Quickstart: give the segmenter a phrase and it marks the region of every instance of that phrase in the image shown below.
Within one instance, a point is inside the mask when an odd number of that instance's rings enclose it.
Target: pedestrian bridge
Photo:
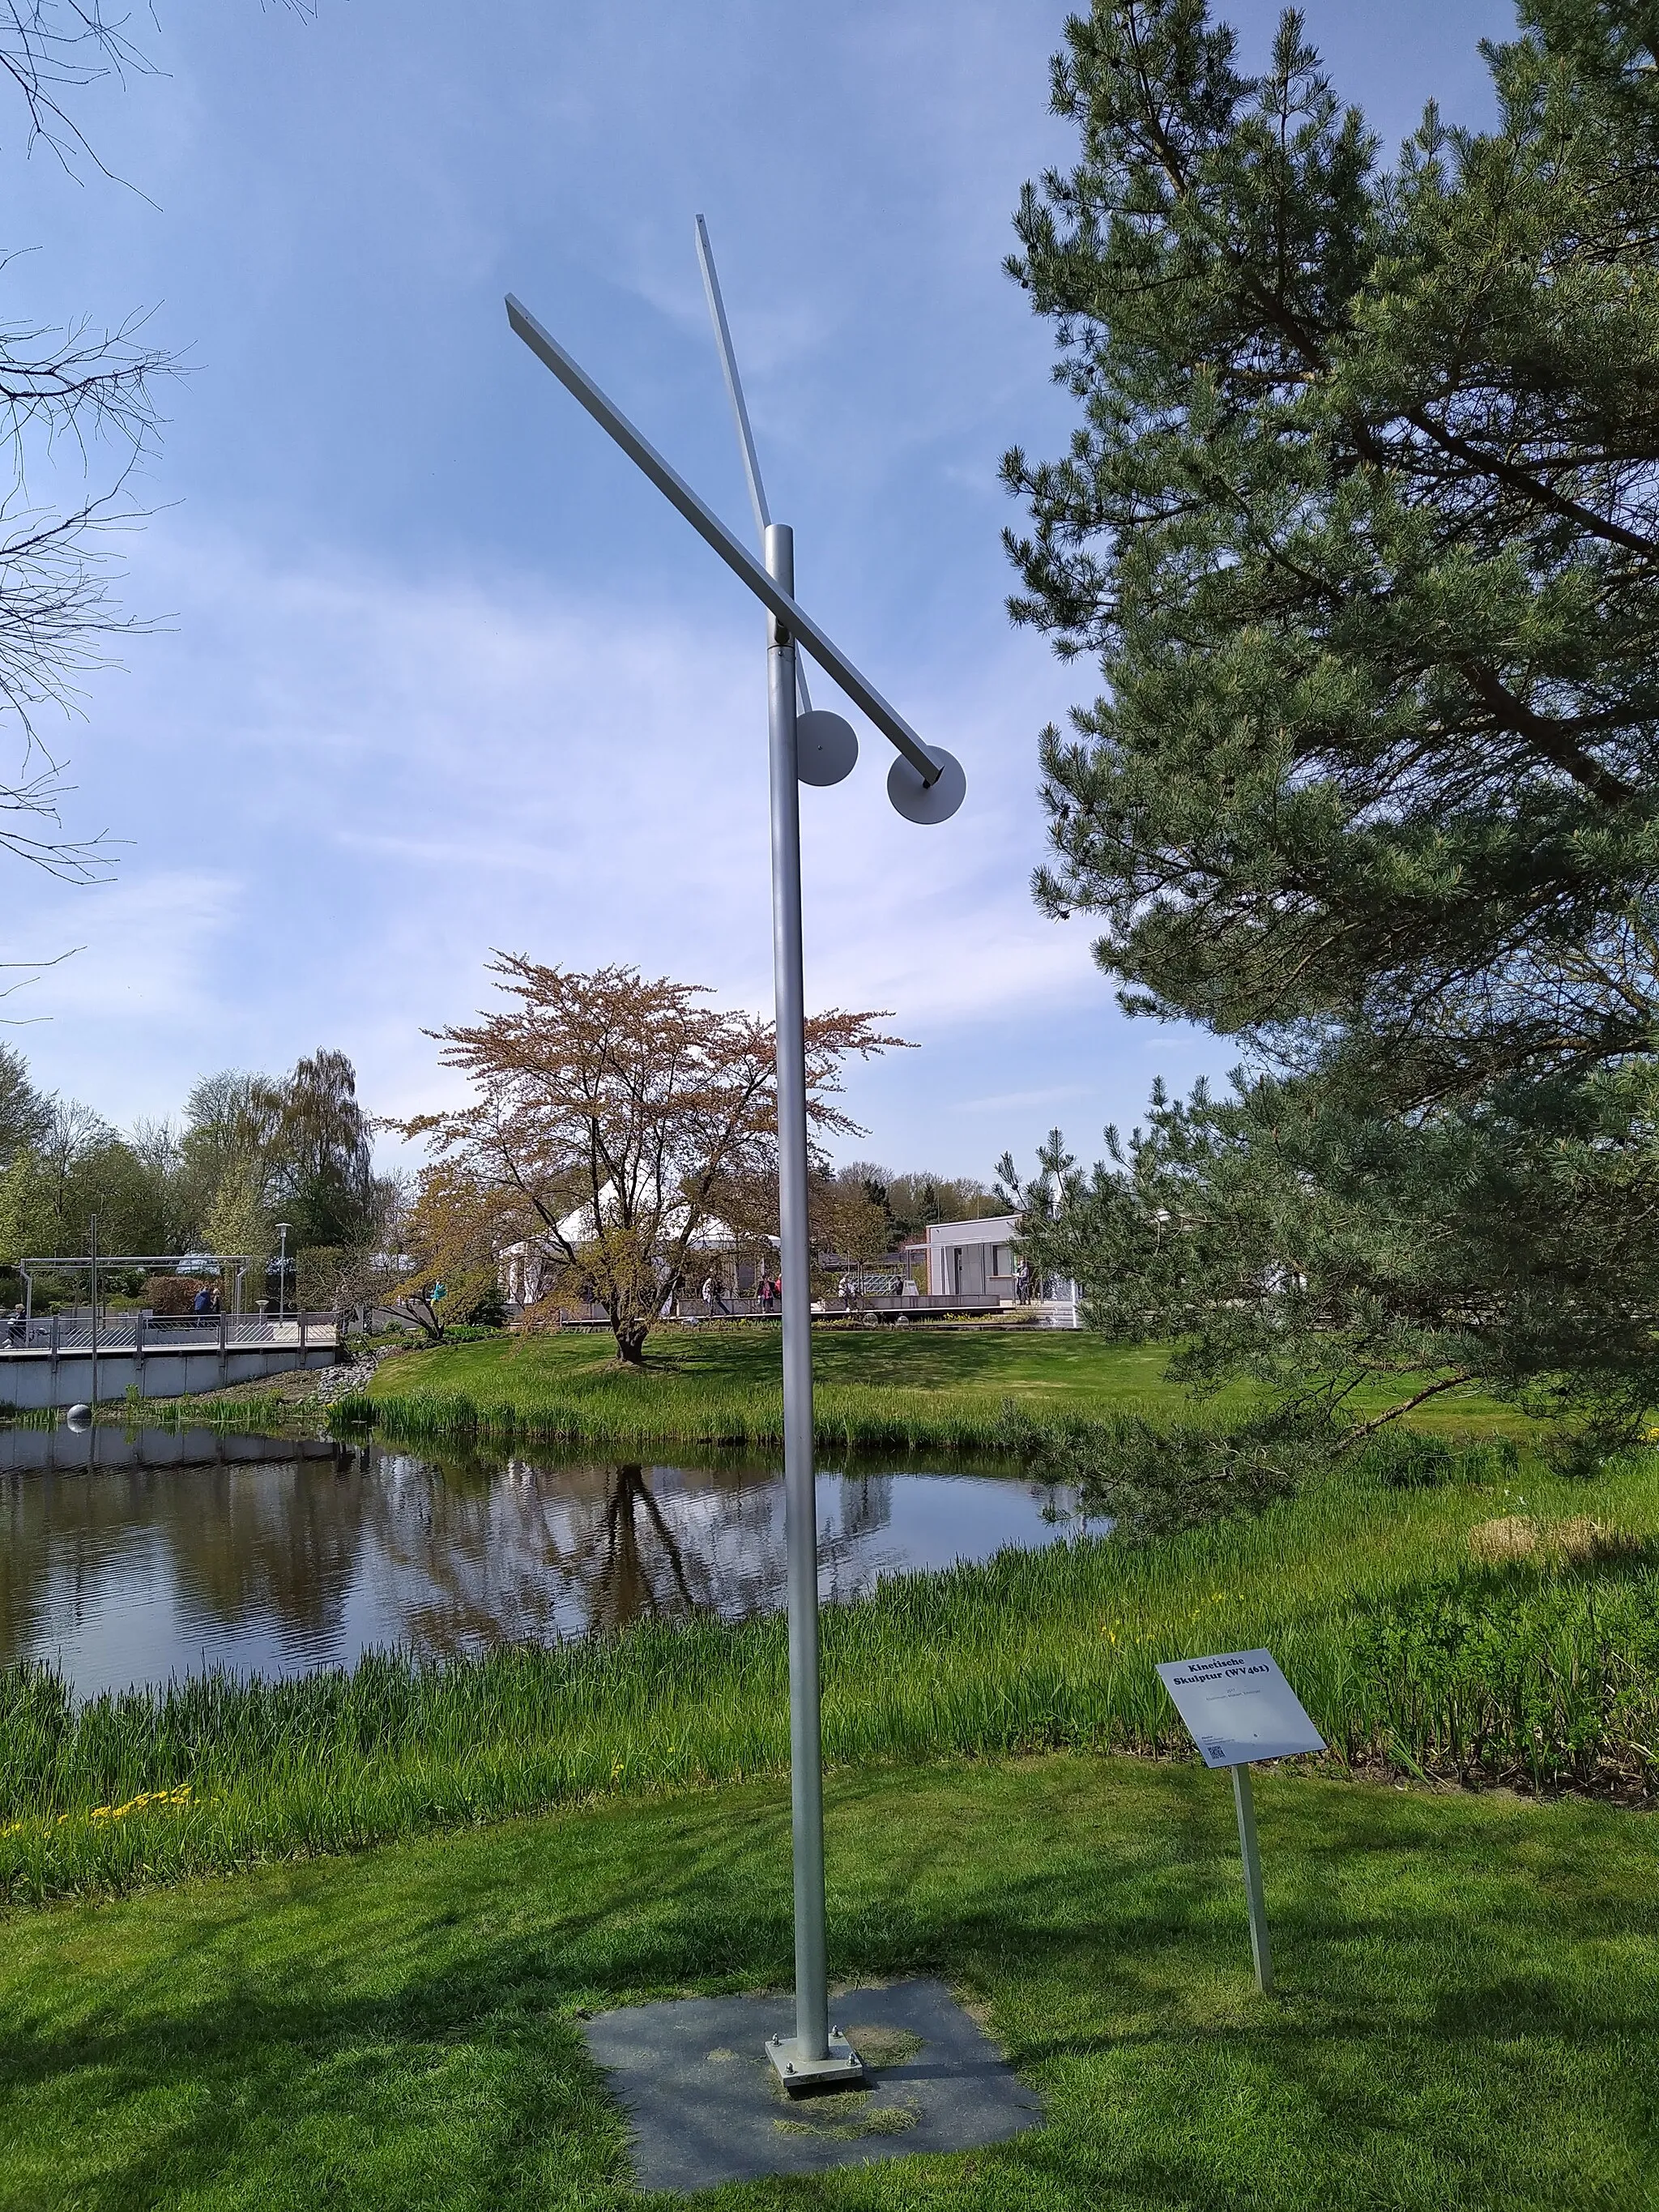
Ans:
[[[334,1313],[303,1312],[282,1318],[221,1314],[174,1316],[100,1314],[95,1326],[85,1310],[12,1322],[0,1350],[0,1410],[37,1410],[122,1400],[132,1389],[143,1399],[169,1399],[224,1388],[298,1369],[331,1367],[337,1358],[337,1325]]]

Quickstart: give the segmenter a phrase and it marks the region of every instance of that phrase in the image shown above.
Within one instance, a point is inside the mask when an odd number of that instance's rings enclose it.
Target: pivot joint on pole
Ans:
[[[793,526],[768,520],[763,526],[763,553],[767,575],[793,597],[794,584],[794,551]],[[770,609],[768,615],[769,641],[775,649],[787,649],[794,645],[794,636],[788,622],[779,610]]]

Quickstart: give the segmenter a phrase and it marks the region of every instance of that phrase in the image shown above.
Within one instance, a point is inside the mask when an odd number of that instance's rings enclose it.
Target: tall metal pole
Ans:
[[[795,647],[787,632],[769,617],[769,732],[780,1208],[796,1996],[795,2060],[810,2065],[828,2060],[828,2009],[822,1802],[818,1601],[807,1206],[808,1188],[800,854],[796,739]],[[768,524],[763,545],[768,572],[793,596],[793,532],[785,525]]]
[[[90,1389],[89,1403],[94,1416],[98,1398],[98,1383],[99,1324],[98,1320],[99,1217],[95,1214],[90,1218],[90,1274],[91,1290],[90,1359]]]

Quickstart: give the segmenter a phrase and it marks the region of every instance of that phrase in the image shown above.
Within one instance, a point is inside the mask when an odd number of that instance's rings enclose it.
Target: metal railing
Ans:
[[[173,1315],[101,1311],[98,1318],[95,1345],[100,1354],[236,1350],[271,1346],[295,1346],[301,1350],[336,1342],[336,1315],[318,1310],[276,1317],[218,1313]],[[0,1324],[0,1353],[71,1353],[93,1350],[94,1333],[90,1313],[83,1310]]]
[[[917,1291],[899,1295],[870,1290],[847,1298],[836,1294],[813,1297],[811,1309],[816,1319],[866,1316],[878,1317],[993,1314],[1005,1311],[1037,1316],[1055,1302],[1036,1294],[1024,1301],[997,1292],[955,1294]],[[696,1323],[732,1319],[780,1319],[776,1300],[763,1304],[757,1297],[726,1296],[715,1302],[683,1294],[657,1316],[659,1321]],[[572,1328],[598,1328],[610,1325],[605,1309],[592,1304],[566,1304],[556,1308],[559,1327]]]

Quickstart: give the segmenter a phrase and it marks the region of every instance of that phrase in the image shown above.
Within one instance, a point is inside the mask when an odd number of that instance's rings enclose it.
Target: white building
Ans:
[[[1017,1261],[1012,1248],[1018,1231],[1019,1216],[1009,1215],[964,1221],[933,1224],[927,1225],[927,1291],[932,1297],[1014,1298]]]
[[[554,1238],[535,1236],[501,1247],[497,1254],[505,1297],[510,1305],[525,1306],[540,1300],[563,1262]],[[712,1217],[705,1220],[688,1243],[684,1290],[695,1295],[699,1283],[711,1275],[725,1295],[748,1288],[742,1276],[753,1271],[738,1267],[736,1257],[738,1239],[726,1224]],[[595,1233],[592,1208],[583,1206],[558,1223],[558,1237],[574,1248],[591,1242]],[[664,1219],[662,1242],[666,1245],[679,1235],[686,1219],[684,1207],[672,1208]],[[603,1200],[611,1199],[611,1187],[607,1184]]]
[[[1018,1297],[1018,1260],[1013,1247],[1019,1232],[1020,1216],[1012,1214],[927,1225],[927,1290],[931,1297],[1014,1302]],[[1054,1326],[1078,1326],[1076,1285],[1067,1279],[1033,1285],[1031,1302],[1042,1306]]]

